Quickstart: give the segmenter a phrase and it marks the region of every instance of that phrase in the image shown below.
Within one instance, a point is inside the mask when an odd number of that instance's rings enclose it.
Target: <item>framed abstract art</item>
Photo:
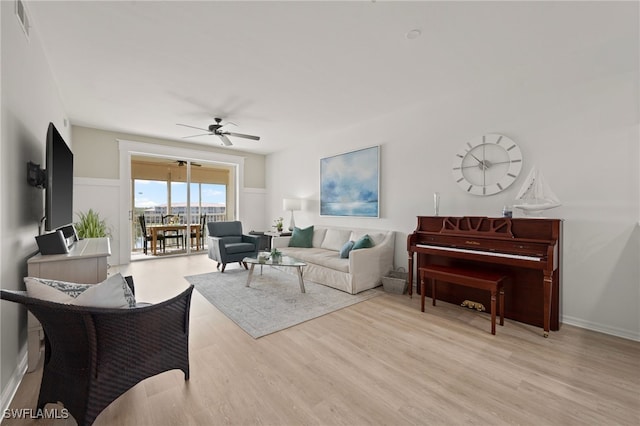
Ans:
[[[375,146],[320,159],[320,216],[346,216],[379,217],[379,192],[380,146]]]

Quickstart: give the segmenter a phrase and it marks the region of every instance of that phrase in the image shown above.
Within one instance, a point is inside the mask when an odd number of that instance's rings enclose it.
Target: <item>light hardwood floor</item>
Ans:
[[[194,292],[191,314],[190,347],[191,380],[185,382],[180,371],[167,372],[142,382],[116,400],[97,419],[94,425],[427,425],[487,424],[554,425],[640,425],[640,343],[565,325],[544,340],[540,329],[509,320],[491,336],[489,316],[443,302],[421,314],[417,297],[386,294],[265,337],[255,340],[205,300],[199,293]],[[201,255],[136,262],[121,270],[134,276],[139,300],[158,301],[175,294],[187,285],[183,276],[215,271],[214,262]],[[40,377],[38,372],[26,375],[10,407],[14,408],[35,408]],[[75,425],[72,420],[7,420],[2,425]]]

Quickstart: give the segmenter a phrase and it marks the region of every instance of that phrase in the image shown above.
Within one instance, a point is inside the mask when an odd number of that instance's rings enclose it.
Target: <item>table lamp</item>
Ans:
[[[288,229],[292,232],[295,226],[294,216],[293,212],[296,210],[301,210],[301,204],[302,204],[300,199],[289,198],[285,198],[283,201],[283,210],[291,212],[291,217],[289,227]]]

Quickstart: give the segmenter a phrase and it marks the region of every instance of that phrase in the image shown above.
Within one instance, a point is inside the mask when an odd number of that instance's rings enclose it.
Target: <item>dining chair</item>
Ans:
[[[146,256],[148,249],[148,243],[153,241],[153,237],[148,231],[146,225],[146,221],[144,215],[140,215],[138,219],[141,227],[143,239],[143,251]],[[160,246],[164,254],[165,251],[165,237],[161,234],[156,234],[156,241],[160,243]]]
[[[184,236],[181,231],[177,230],[167,230],[163,232],[165,240],[175,239],[175,246],[179,249],[184,247]],[[168,224],[168,220],[177,215],[169,214],[161,216],[162,224]]]
[[[200,247],[204,248],[204,242],[206,227],[206,214],[201,214],[199,220],[200,230],[199,241],[198,236],[196,230],[192,228],[190,234],[190,242],[192,248],[195,240],[196,249],[200,250]]]

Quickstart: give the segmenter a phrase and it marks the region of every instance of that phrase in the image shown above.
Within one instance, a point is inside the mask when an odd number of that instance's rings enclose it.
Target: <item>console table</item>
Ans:
[[[31,257],[27,262],[28,276],[87,284],[94,284],[104,281],[107,277],[108,264],[106,259],[111,253],[109,238],[90,238],[77,241],[71,247],[68,254],[44,255],[39,253]],[[28,317],[28,373],[36,368],[40,355],[42,342],[44,337],[41,325],[33,315],[29,312]]]

